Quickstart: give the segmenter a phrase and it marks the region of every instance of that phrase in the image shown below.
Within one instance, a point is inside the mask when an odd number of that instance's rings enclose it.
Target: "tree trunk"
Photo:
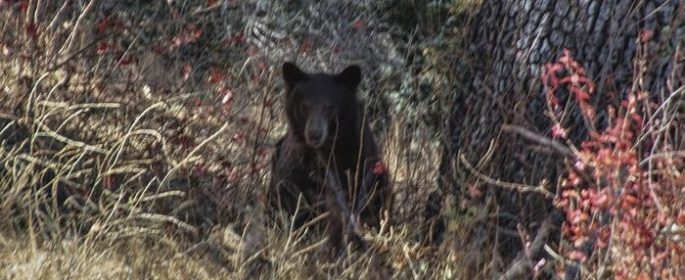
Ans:
[[[450,128],[441,168],[442,177],[439,193],[432,195],[427,209],[437,209],[447,193],[464,201],[465,187],[479,186],[488,193],[482,201],[497,202],[498,215],[486,221],[497,226],[515,230],[514,226],[519,223],[531,229],[553,211],[552,200],[535,193],[522,193],[487,184],[477,179],[459,158],[461,156],[480,173],[497,180],[537,186],[546,179],[546,188],[553,194],[562,163],[560,155],[533,147],[533,143],[513,134],[501,131],[504,124],[521,126],[545,136],[550,136],[550,122],[545,114],[546,106],[541,80],[542,69],[546,63],[555,61],[561,56],[563,49],[568,49],[574,58],[586,68],[588,77],[594,80],[597,86],[596,94],[591,99],[597,110],[597,125],[601,127],[606,120],[607,105],[616,104],[633,85],[634,59],[640,47],[640,38],[650,37],[645,50],[647,78],[638,87],[649,92],[654,99],[658,100],[682,85],[685,75],[683,69],[685,45],[685,5],[679,0],[645,0],[641,1],[599,0],[560,1],[546,0],[515,1],[485,0],[477,14],[470,36],[470,66],[463,70],[463,90],[458,92],[450,122]],[[521,248],[520,237],[498,231],[498,250],[505,260],[511,260]],[[576,132],[569,138],[576,142],[585,137],[583,121],[576,108],[572,118],[565,123]],[[493,236],[494,225],[482,227]],[[496,242],[476,242],[473,238],[467,242],[474,244],[491,244]],[[489,251],[486,247],[475,251]]]

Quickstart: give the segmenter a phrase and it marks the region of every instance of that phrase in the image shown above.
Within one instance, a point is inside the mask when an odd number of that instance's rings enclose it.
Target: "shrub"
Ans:
[[[607,108],[608,120],[603,129],[595,129],[596,110],[591,101],[597,90],[592,80],[587,77],[582,66],[572,58],[568,50],[557,62],[546,65],[543,80],[546,90],[549,115],[553,122],[552,137],[566,141],[571,152],[565,174],[561,179],[555,205],[565,213],[565,221],[562,226],[563,239],[570,244],[571,249],[564,253],[567,258],[580,264],[584,271],[590,271],[601,279],[611,275],[616,279],[676,279],[685,273],[685,245],[682,238],[685,221],[684,201],[685,183],[681,174],[684,166],[681,152],[677,152],[683,132],[681,124],[677,122],[675,101],[683,89],[674,90],[665,100],[656,100],[655,94],[641,90],[640,77],[635,77],[635,85],[627,91],[619,106]],[[568,94],[586,121],[587,137],[577,148],[567,139],[572,129],[563,125],[566,111],[560,98],[562,91]]]

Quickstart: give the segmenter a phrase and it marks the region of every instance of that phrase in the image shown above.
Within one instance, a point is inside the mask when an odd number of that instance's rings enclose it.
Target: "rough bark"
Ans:
[[[471,32],[471,61],[463,76],[464,90],[457,92],[441,169],[442,179],[438,197],[452,193],[458,200],[463,199],[465,185],[479,185],[489,192],[485,197],[495,198],[500,212],[497,217],[516,217],[512,219],[496,219],[491,222],[500,227],[511,228],[519,223],[532,228],[553,211],[551,201],[536,194],[516,192],[481,183],[466,169],[459,159],[460,154],[481,173],[503,181],[534,185],[539,185],[544,179],[548,179],[547,190],[554,192],[555,181],[562,165],[562,157],[557,153],[533,149],[534,143],[520,136],[502,131],[502,126],[509,123],[543,135],[550,135],[549,121],[544,114],[546,106],[540,77],[545,63],[556,61],[564,49],[568,49],[574,58],[585,66],[589,77],[597,82],[597,94],[591,98],[598,111],[597,125],[601,127],[607,106],[619,102],[621,95],[631,89],[635,58],[638,51],[640,34],[653,33],[646,49],[647,67],[646,78],[639,87],[650,92],[653,99],[658,100],[682,85],[685,74],[682,69],[685,40],[685,4],[678,0],[608,1],[593,0],[563,1],[544,0],[514,1],[486,0],[479,10]],[[521,249],[519,237],[498,233],[499,252],[509,261]],[[576,142],[584,137],[583,124],[580,114],[576,111],[567,123],[576,133],[570,138]],[[477,166],[493,142],[495,147],[489,160]],[[426,208],[434,210],[443,199],[433,199]]]

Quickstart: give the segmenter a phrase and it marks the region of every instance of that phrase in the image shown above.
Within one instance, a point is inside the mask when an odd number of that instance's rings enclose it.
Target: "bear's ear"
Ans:
[[[306,74],[302,71],[293,63],[289,62],[285,62],[282,67],[282,72],[284,80],[288,88],[292,88],[297,82],[301,81],[306,78]]]
[[[354,90],[359,84],[361,80],[361,70],[359,66],[355,65],[351,65],[344,69],[342,72],[335,76],[336,80],[344,84]]]

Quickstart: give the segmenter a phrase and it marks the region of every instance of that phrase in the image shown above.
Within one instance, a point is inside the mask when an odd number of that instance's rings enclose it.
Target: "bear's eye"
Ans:
[[[307,112],[309,108],[309,104],[305,103],[301,103],[300,106],[301,113],[302,112]]]

